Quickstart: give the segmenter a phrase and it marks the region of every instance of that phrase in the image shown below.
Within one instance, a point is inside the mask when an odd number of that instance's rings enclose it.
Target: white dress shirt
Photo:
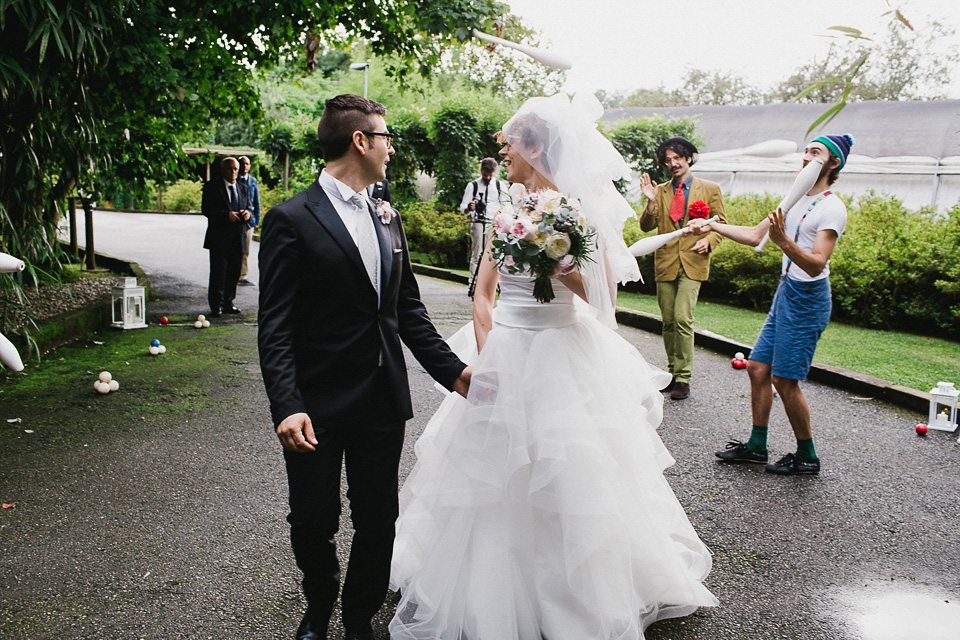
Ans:
[[[352,197],[358,194],[364,203],[369,203],[365,190],[357,192],[347,185],[334,177],[323,168],[317,182],[327,195],[334,207],[355,244],[359,247],[359,224],[375,225],[365,206],[359,214],[351,201]],[[377,257],[378,281],[382,283],[382,272],[379,242],[375,243]],[[374,227],[374,237],[377,237],[376,228]]]

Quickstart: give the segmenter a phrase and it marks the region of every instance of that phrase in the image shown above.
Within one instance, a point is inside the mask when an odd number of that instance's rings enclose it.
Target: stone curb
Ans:
[[[108,299],[102,299],[85,307],[72,310],[60,315],[52,317],[40,323],[36,330],[31,333],[39,351],[44,353],[110,325],[112,318],[112,302]],[[139,264],[97,252],[96,256],[97,264],[118,273],[134,275],[145,290],[146,299],[150,299],[151,285],[149,279]],[[19,335],[13,341],[22,353],[30,353],[29,345]],[[84,255],[84,248],[79,246],[78,251],[81,261]],[[65,245],[64,249],[69,252],[69,247]]]
[[[836,388],[852,392],[864,397],[882,400],[899,407],[926,414],[931,400],[929,393],[894,384],[888,381],[834,366],[813,363],[807,379]],[[753,345],[727,338],[704,329],[695,329],[695,345],[732,357],[737,352],[748,354]],[[617,307],[616,319],[621,324],[656,334],[662,333],[662,323],[660,317],[652,314]],[[413,263],[413,269],[415,273],[465,284],[469,281],[468,276],[448,269]]]

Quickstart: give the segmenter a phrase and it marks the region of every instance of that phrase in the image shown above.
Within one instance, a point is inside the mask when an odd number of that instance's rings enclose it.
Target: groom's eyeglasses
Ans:
[[[360,132],[368,136],[382,136],[387,138],[387,145],[388,149],[393,147],[393,139],[395,134],[387,132],[378,132],[372,131],[360,130]]]

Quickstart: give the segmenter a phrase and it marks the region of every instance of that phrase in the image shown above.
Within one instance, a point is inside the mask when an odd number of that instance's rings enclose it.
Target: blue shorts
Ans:
[[[782,276],[768,315],[748,359],[770,364],[774,376],[804,381],[813,361],[813,356],[820,337],[828,323],[831,311],[831,292],[828,278],[812,281],[801,281]]]

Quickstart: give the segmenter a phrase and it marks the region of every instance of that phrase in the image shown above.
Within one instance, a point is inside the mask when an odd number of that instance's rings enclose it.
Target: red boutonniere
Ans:
[[[689,214],[691,218],[699,218],[706,219],[710,213],[710,207],[705,201],[701,200],[693,201],[689,206]]]

